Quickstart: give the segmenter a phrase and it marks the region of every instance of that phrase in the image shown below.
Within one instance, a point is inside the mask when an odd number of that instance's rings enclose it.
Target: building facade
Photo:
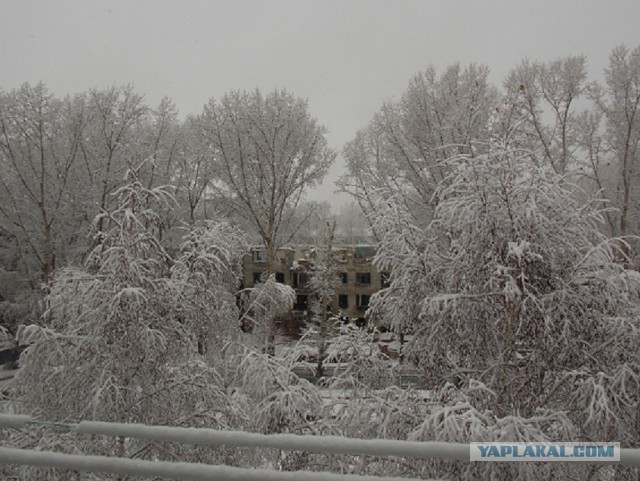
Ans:
[[[339,281],[335,296],[329,308],[332,314],[344,320],[362,324],[366,322],[365,317],[371,296],[387,284],[388,275],[377,271],[372,263],[376,250],[374,245],[355,245],[353,246],[338,246],[333,249],[336,269]],[[293,310],[284,320],[288,327],[303,323],[310,318],[309,307],[312,293],[309,288],[309,281],[315,253],[314,246],[298,246],[279,249],[276,254],[274,269],[276,281],[289,285],[296,291],[297,298]],[[267,254],[263,246],[258,246],[250,249],[243,259],[243,287],[252,287],[262,279],[267,269]]]

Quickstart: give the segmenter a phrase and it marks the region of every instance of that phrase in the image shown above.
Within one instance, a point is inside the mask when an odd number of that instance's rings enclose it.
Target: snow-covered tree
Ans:
[[[285,91],[275,91],[264,96],[257,90],[251,93],[235,91],[226,95],[218,102],[211,100],[206,106],[200,118],[201,133],[208,143],[210,162],[217,166],[217,182],[212,185],[219,190],[237,215],[247,218],[259,234],[267,250],[267,272],[272,273],[275,253],[282,240],[281,236],[285,226],[291,221],[305,192],[323,179],[336,154],[327,146],[326,131],[310,114],[306,102]]]
[[[82,263],[93,246],[89,237],[92,219],[99,213],[115,209],[113,192],[122,185],[126,170],[136,165],[141,182],[149,189],[170,183],[173,175],[178,122],[176,111],[168,100],[164,99],[156,110],[147,109],[141,96],[128,87],[82,93],[60,99],[49,93],[41,82],[37,86],[23,85],[20,89],[0,94],[0,164],[3,174],[0,180],[0,249],[3,260],[14,280],[21,279],[17,295],[10,286],[0,281],[0,290],[14,307],[22,301],[18,298],[33,293],[41,300],[40,286],[42,281],[50,281],[56,266]],[[157,226],[160,239],[177,220],[168,217],[169,208],[160,213],[164,221]],[[17,313],[20,308],[12,308],[9,317],[21,322],[25,316]]]
[[[345,146],[344,153],[348,173],[340,179],[341,188],[352,194],[365,213],[370,213],[376,208],[375,193],[379,188],[397,192],[411,214],[427,222],[432,212],[425,210],[425,206],[431,205],[432,196],[439,182],[446,178],[449,172],[446,161],[451,155],[463,153],[474,155],[476,148],[473,144],[474,140],[481,137],[487,126],[487,119],[495,107],[498,96],[497,90],[488,82],[489,71],[487,67],[474,64],[463,67],[455,63],[438,76],[433,66],[414,76],[399,101],[385,103],[366,128],[358,132],[355,139]]]
[[[293,364],[293,356],[279,358],[263,353],[247,350],[240,357],[237,364],[236,383],[242,396],[249,407],[245,412],[253,415],[246,426],[247,430],[269,433],[295,432],[300,433],[313,433],[313,429],[307,419],[316,416],[321,410],[322,402],[319,391],[307,381],[296,376],[291,369]]]
[[[212,167],[208,161],[206,154],[207,149],[198,133],[198,127],[194,117],[190,115],[180,127],[180,134],[177,149],[177,164],[174,173],[174,182],[178,189],[176,196],[180,204],[187,212],[187,221],[191,224],[195,224],[198,214],[202,214],[205,208],[205,193],[213,179]]]
[[[128,171],[126,184],[117,191],[117,209],[98,218],[102,226],[99,243],[91,253],[84,269],[68,268],[57,271],[46,300],[48,308],[43,324],[23,327],[18,340],[28,346],[21,357],[21,368],[13,383],[16,404],[23,411],[57,421],[95,420],[194,426],[224,426],[229,407],[218,372],[197,351],[216,347],[209,339],[225,330],[225,323],[238,322],[230,287],[239,261],[238,237],[235,230],[224,224],[210,225],[191,232],[186,238],[181,257],[174,264],[154,234],[159,219],[154,208],[171,202],[171,197],[161,188],[148,189],[140,182],[135,171]],[[39,447],[128,456],[164,457],[167,449],[119,438],[114,445],[105,440],[96,442],[68,436],[63,444],[48,437],[33,441]],[[207,320],[206,309],[216,309]],[[186,450],[186,456],[196,453]]]
[[[50,94],[44,84],[40,83],[35,86],[25,84],[19,89],[6,93],[0,91],[0,171],[0,223],[5,236],[15,250],[15,255],[22,277],[28,278],[32,288],[51,277],[62,249],[71,242],[66,231],[73,231],[78,227],[73,221],[75,208],[74,173],[81,160],[80,144],[86,119],[80,100],[68,98],[63,101]]]
[[[202,226],[192,227],[184,239],[180,254],[171,268],[171,278],[178,286],[178,295],[175,300],[186,327],[197,337],[198,351],[202,354],[212,355],[221,349],[223,344],[236,337],[239,331],[237,320],[239,316],[236,300],[236,293],[241,275],[241,259],[245,249],[242,232],[225,222],[217,221],[207,221]]]
[[[274,275],[262,274],[267,277],[252,288],[245,289],[240,295],[243,302],[243,313],[241,321],[244,330],[252,332],[259,343],[263,345],[263,351],[268,354],[275,355],[275,327],[276,317],[284,314],[291,310],[296,300],[296,293],[291,287],[276,281]]]
[[[508,74],[504,82],[505,94],[509,97],[520,97],[518,104],[521,115],[514,117],[523,123],[522,127],[527,133],[522,140],[532,152],[536,153],[538,163],[545,164],[557,173],[561,174],[574,169],[576,161],[580,156],[578,138],[579,117],[576,105],[588,91],[586,58],[582,56],[569,56],[545,63],[525,60]]]
[[[608,143],[617,165],[618,175],[616,205],[620,207],[619,234],[624,236],[632,232],[638,234],[639,219],[638,196],[634,188],[637,177],[640,172],[640,46],[631,51],[622,46],[613,50],[610,59],[610,67],[605,72],[609,101],[599,103],[603,110],[607,124]]]
[[[267,255],[267,272],[273,275],[276,250],[286,241],[283,234],[294,235],[297,230],[295,215],[304,193],[322,180],[336,156],[327,144],[326,131],[309,113],[307,102],[285,91],[274,91],[264,96],[257,90],[251,93],[235,91],[223,96],[220,101],[210,100],[199,119],[201,133],[209,148],[208,157],[217,172],[216,179],[211,185],[234,214],[245,219],[258,234],[266,249]],[[274,330],[267,338],[273,340],[275,333],[275,324],[272,320],[270,329]]]
[[[499,131],[503,120],[497,118],[492,127],[497,134],[486,146],[487,155],[454,157],[448,161],[452,174],[437,190],[438,201],[433,220],[425,227],[415,224],[403,204],[392,195],[380,193],[374,227],[384,235],[375,262],[379,270],[391,271],[391,286],[372,299],[372,309],[396,328],[408,329],[414,334],[404,353],[422,368],[437,397],[442,396],[442,409],[435,409],[430,416],[453,416],[425,436],[445,440],[536,440],[616,440],[628,445],[637,443],[635,424],[640,359],[637,351],[640,275],[619,265],[620,241],[601,234],[603,204],[596,199],[584,202],[586,195],[547,165],[539,165],[534,154],[518,147],[526,130]]]
[[[605,70],[605,86],[595,85],[591,88],[591,97],[595,105],[594,109],[582,116],[581,121],[580,140],[587,154],[584,160],[591,184],[609,200],[613,209],[606,214],[608,231],[612,235],[637,235],[640,231],[640,195],[635,187],[640,170],[640,47],[630,50],[623,46],[614,48],[610,56],[609,68]],[[631,253],[638,260],[637,246]]]
[[[316,331],[317,358],[316,376],[320,378],[324,375],[324,363],[326,356],[326,351],[333,324],[335,323],[336,319],[332,312],[332,304],[340,282],[336,254],[334,250],[334,239],[336,227],[336,222],[325,227],[322,243],[315,247],[310,274],[309,289],[312,294],[312,299],[310,305],[312,315],[311,322]]]
[[[92,120],[87,128],[82,148],[88,183],[93,187],[87,202],[97,206],[98,212],[88,212],[89,220],[98,213],[108,211],[114,198],[111,194],[123,185],[124,173],[141,161],[139,145],[142,135],[142,126],[149,113],[149,108],[144,104],[142,95],[138,94],[131,86],[119,88],[115,87],[105,90],[93,90],[88,93],[89,107],[92,113]],[[106,219],[99,217],[96,228],[100,232]]]

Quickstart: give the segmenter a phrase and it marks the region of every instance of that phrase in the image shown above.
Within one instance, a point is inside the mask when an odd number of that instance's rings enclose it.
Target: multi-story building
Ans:
[[[387,284],[388,274],[378,272],[371,262],[376,250],[374,245],[334,246],[334,257],[340,282],[330,308],[334,315],[344,320],[359,323],[365,323],[365,313],[372,295]],[[293,310],[284,320],[289,328],[299,325],[309,318],[309,302],[312,294],[309,289],[310,268],[313,263],[315,248],[311,246],[296,246],[277,250],[274,268],[276,281],[289,285],[296,291],[297,297]],[[252,287],[260,281],[267,268],[267,256],[264,247],[251,247],[243,260],[244,287]]]

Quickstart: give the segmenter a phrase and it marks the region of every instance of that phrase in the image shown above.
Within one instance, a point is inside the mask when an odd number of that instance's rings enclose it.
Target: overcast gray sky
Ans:
[[[44,81],[51,92],[60,95],[130,83],[154,106],[165,95],[172,99],[182,114],[197,113],[210,97],[220,98],[227,90],[260,88],[264,92],[281,87],[308,100],[312,114],[329,129],[329,144],[338,151],[361,128],[365,126],[384,101],[401,95],[412,75],[432,63],[439,72],[452,63],[482,62],[491,68],[493,81],[498,85],[508,70],[525,58],[545,61],[572,54],[586,54],[592,78],[601,78],[612,48],[622,43],[633,49],[640,44],[640,0],[415,0],[329,0],[315,1],[291,0],[187,1],[0,0],[0,89],[9,90],[28,82]],[[331,199],[332,183],[341,171],[341,158],[322,189],[311,196],[316,199]]]

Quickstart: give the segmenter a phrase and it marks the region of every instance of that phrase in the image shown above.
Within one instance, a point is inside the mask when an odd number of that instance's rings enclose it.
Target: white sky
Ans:
[[[508,71],[523,59],[548,60],[581,53],[588,57],[591,78],[600,79],[612,48],[622,43],[633,49],[640,44],[640,0],[315,0],[247,0],[225,1],[130,0],[108,1],[86,0],[0,0],[0,89],[9,90],[28,82],[43,81],[52,93],[60,95],[130,83],[154,106],[165,95],[172,99],[183,114],[198,113],[210,97],[218,98],[230,90],[260,88],[264,93],[279,87],[308,99],[311,113],[330,130],[329,143],[337,151],[365,125],[384,101],[401,95],[412,75],[432,63],[439,72],[452,63],[482,62],[491,68],[493,82],[499,84]],[[342,170],[340,158],[323,187],[310,197],[337,202],[332,183]]]

